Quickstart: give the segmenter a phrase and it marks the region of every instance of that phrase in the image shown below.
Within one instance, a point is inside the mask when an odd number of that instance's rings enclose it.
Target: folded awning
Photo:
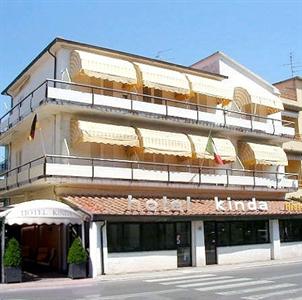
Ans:
[[[218,154],[220,155],[223,161],[226,161],[231,162],[236,161],[236,151],[231,141],[221,138],[213,138],[213,140],[217,149]],[[188,135],[191,140],[194,146],[195,153],[197,158],[205,159],[214,160],[214,156],[209,154],[206,150],[207,143],[208,141],[208,137],[204,136]]]
[[[135,63],[138,67],[140,71],[141,75],[142,85],[152,88],[169,91],[178,93],[183,94],[189,94],[190,90],[189,83],[186,77],[183,73],[176,71],[153,66],[140,63]]]
[[[135,68],[133,64],[128,61],[124,60],[101,55],[78,50],[74,50],[71,54],[70,63],[70,68],[71,78],[80,73],[84,74],[90,77],[94,77],[107,80],[119,82],[127,84],[137,84],[137,77]]]
[[[264,97],[259,95],[251,94],[245,89],[240,87],[236,87],[234,91],[234,99],[239,107],[243,107],[246,105],[259,105],[265,107],[269,110],[270,113],[276,112],[284,110],[283,104],[281,99],[278,96],[272,95],[269,97]]]
[[[152,130],[143,128],[139,128],[137,129],[141,139],[141,145],[146,153],[150,153],[159,154],[180,156],[191,157],[192,153],[191,144],[188,138],[185,134],[169,132]]]
[[[199,76],[188,74],[187,73],[187,77],[191,85],[191,91],[197,93],[215,97],[222,100],[227,100],[231,101],[233,98],[233,94],[234,90],[231,88],[226,86],[223,82],[224,81],[219,81]]]
[[[81,214],[76,211],[69,206],[63,203],[57,201],[51,200],[34,200],[32,201],[24,202],[16,205],[13,207],[1,212],[1,216],[4,220],[5,224],[12,225],[16,224],[19,225],[26,224],[30,225],[35,224],[39,225],[44,224],[57,224],[55,225],[64,224],[82,224],[83,220]]]
[[[286,154],[282,148],[277,146],[266,145],[251,143],[242,143],[239,148],[240,148],[239,154],[241,158],[242,162],[243,162],[249,166],[258,165],[274,165],[287,166],[288,162]]]
[[[139,145],[139,140],[134,128],[129,126],[120,126],[109,124],[91,122],[80,120],[73,120],[71,125],[72,133],[72,141],[75,143],[79,142],[98,143],[127,146],[138,147]]]

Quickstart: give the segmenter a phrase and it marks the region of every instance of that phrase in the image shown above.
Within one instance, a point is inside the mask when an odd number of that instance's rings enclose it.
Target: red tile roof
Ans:
[[[267,200],[268,210],[264,211],[262,210],[250,211],[239,209],[235,211],[228,209],[226,203],[225,204],[226,211],[217,211],[216,208],[215,201],[213,200],[191,199],[189,205],[185,199],[176,199],[168,198],[166,204],[165,204],[161,198],[133,198],[134,201],[130,207],[128,205],[128,198],[126,197],[84,196],[64,196],[63,200],[72,206],[76,207],[90,215],[117,216],[257,216],[302,215],[302,203],[293,201],[289,202],[299,207],[291,210],[285,209],[285,203],[289,203],[287,201],[273,200]],[[244,205],[246,206],[249,200],[243,200]],[[156,205],[152,211],[152,206]],[[149,209],[145,207],[149,205]],[[180,207],[174,207],[178,205]]]

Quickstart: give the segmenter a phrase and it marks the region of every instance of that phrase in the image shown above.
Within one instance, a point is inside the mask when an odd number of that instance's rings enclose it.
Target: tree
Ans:
[[[7,267],[20,267],[21,263],[21,253],[19,243],[15,238],[11,238],[8,243],[7,247],[4,254],[4,266]]]
[[[76,264],[85,263],[87,260],[87,254],[85,250],[82,245],[80,238],[78,236],[73,242],[69,250],[67,260],[69,264]]]

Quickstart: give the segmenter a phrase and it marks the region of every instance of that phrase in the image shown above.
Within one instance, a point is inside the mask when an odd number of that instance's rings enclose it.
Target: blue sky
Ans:
[[[279,81],[290,76],[290,68],[283,65],[289,62],[289,52],[293,51],[296,62],[302,65],[302,1],[167,1],[163,0],[153,1],[87,1],[66,0],[56,1],[26,1],[0,0],[0,31],[1,35],[0,50],[0,86],[1,92],[18,74],[53,38],[57,36],[155,58],[161,50],[160,58],[180,64],[188,65],[218,50],[222,51],[271,82]],[[4,111],[4,101],[0,101],[0,113]],[[1,100],[9,101],[8,97],[1,96]]]

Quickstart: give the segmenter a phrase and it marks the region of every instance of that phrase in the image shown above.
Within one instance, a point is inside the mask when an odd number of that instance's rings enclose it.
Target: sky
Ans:
[[[276,1],[269,0],[263,1],[167,1],[163,0],[109,1],[48,0],[32,1],[0,0],[0,87],[1,91],[17,76],[48,43],[57,36],[153,58],[157,58],[184,65],[189,65],[217,51],[222,51],[270,82],[276,82],[292,76],[288,65],[290,52],[293,52],[295,65],[301,65],[300,71],[295,75],[302,75],[302,0]],[[0,114],[2,115],[10,101],[8,97],[0,96]]]

